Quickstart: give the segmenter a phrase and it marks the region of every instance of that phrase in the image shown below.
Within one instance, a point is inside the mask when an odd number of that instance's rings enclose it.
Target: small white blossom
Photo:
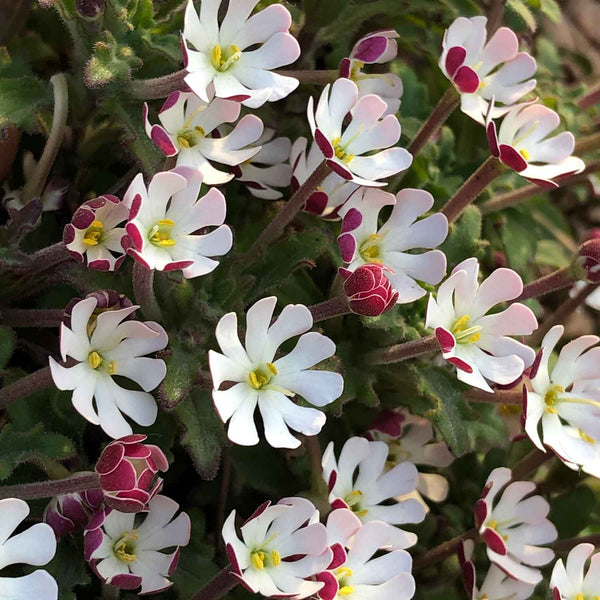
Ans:
[[[445,240],[448,230],[448,221],[443,214],[437,213],[420,220],[416,220],[433,206],[434,200],[430,193],[420,189],[403,189],[394,196],[379,189],[364,188],[352,196],[340,212],[343,217],[341,234],[337,239],[343,261],[348,263],[346,269],[352,272],[362,265],[372,263],[381,264],[389,269],[384,274],[399,294],[397,304],[403,304],[413,302],[427,293],[416,280],[432,284],[438,284],[446,272],[446,257],[441,250],[432,250],[416,254],[414,250],[424,248],[435,248]],[[380,228],[378,216],[382,208],[393,204],[393,209],[387,221]]]
[[[539,568],[552,560],[554,553],[552,549],[540,547],[539,544],[549,543],[557,539],[557,531],[553,524],[546,518],[550,509],[548,502],[539,495],[532,495],[536,488],[534,482],[518,481],[511,482],[512,474],[510,469],[502,467],[493,470],[487,480],[481,496],[475,506],[475,520],[481,536],[487,546],[488,558],[512,578],[534,586],[543,579]]]
[[[0,570],[10,565],[21,563],[37,566],[45,565],[53,558],[56,551],[56,537],[51,527],[44,523],[38,523],[16,535],[12,535],[17,528],[27,517],[30,511],[27,503],[19,499],[9,498],[0,500]],[[37,570],[30,574],[20,577],[0,577],[0,597],[7,600],[56,600],[58,596],[58,587],[54,578],[47,572],[43,570]]]
[[[96,573],[105,583],[119,588],[133,590],[141,587],[140,594],[154,593],[168,589],[173,583],[168,579],[176,569],[180,554],[180,547],[189,544],[191,525],[190,517],[184,511],[175,517],[179,507],[178,503],[165,496],[157,495],[149,503],[147,513],[124,513],[108,508],[102,509],[93,516],[85,531],[85,558]],[[160,551],[167,548],[176,548],[169,554]]]
[[[526,432],[537,447],[545,452],[545,446],[550,447],[567,466],[575,470],[580,468],[596,477],[600,477],[600,347],[590,348],[600,341],[599,337],[592,335],[582,336],[568,343],[563,347],[553,368],[549,368],[550,357],[564,330],[563,325],[556,325],[547,333],[542,342],[541,356],[531,375],[531,390],[526,390],[524,407]],[[542,437],[538,434],[541,425]]]
[[[329,488],[329,501],[333,509],[350,508],[362,522],[379,521],[392,525],[422,522],[425,516],[424,507],[417,499],[411,498],[386,504],[382,503],[415,491],[418,474],[414,464],[408,462],[403,462],[386,472],[386,461],[388,457],[388,447],[384,442],[370,441],[361,437],[352,437],[345,443],[337,461],[335,457],[333,441],[327,446],[322,459],[323,477]],[[395,527],[390,527],[390,543],[393,547],[403,549],[415,544],[417,540],[416,535]]]
[[[600,594],[600,553],[593,554],[595,549],[594,545],[587,543],[581,543],[574,547],[568,554],[565,565],[562,559],[556,561],[550,579],[550,586],[554,600],[580,600],[584,598],[597,598]],[[584,575],[584,567],[589,558],[590,560],[589,568]]]
[[[450,276],[439,286],[436,299],[431,294],[427,309],[426,326],[434,329],[445,360],[456,366],[458,379],[469,385],[491,392],[488,380],[503,385],[508,385],[516,381],[534,361],[535,353],[530,347],[508,336],[531,334],[538,326],[535,316],[529,308],[519,303],[513,303],[507,309],[490,315],[486,314],[499,303],[515,299],[522,293],[523,285],[520,276],[510,269],[498,268],[482,283],[478,283],[479,264],[476,258],[469,258],[455,267]]]
[[[220,264],[211,257],[224,255],[232,248],[233,236],[230,228],[223,224],[226,216],[226,202],[222,193],[213,187],[202,197],[198,198],[202,180],[199,173],[186,167],[179,167],[171,171],[156,173],[146,189],[142,174],[138,174],[125,193],[124,202],[130,209],[129,221],[126,227],[132,245],[127,251],[133,258],[149,269],[164,271],[182,270],[183,276],[189,278],[205,275],[213,271]],[[196,233],[211,225],[217,227],[205,235]]]
[[[313,318],[308,308],[302,305],[286,305],[276,320],[271,324],[277,297],[268,297],[257,302],[247,311],[245,349],[240,342],[237,329],[237,315],[232,312],[221,318],[216,328],[216,338],[223,354],[209,350],[209,365],[213,380],[213,398],[218,412],[223,422],[229,421],[228,436],[231,441],[243,445],[256,445],[259,440],[254,418],[257,405],[262,417],[267,442],[274,447],[297,448],[301,442],[291,434],[288,428],[306,435],[317,435],[325,423],[325,414],[315,408],[300,406],[291,400],[297,393],[314,406],[322,407],[332,402],[341,395],[343,388],[343,376],[330,371],[311,369],[316,364],[334,354],[336,345],[327,337],[317,332],[305,333],[313,326]],[[283,342],[298,335],[302,336],[289,354],[276,359],[276,351]],[[219,390],[223,382],[236,382],[231,388]]]
[[[230,167],[238,165],[250,159],[260,151],[260,146],[250,146],[256,143],[263,131],[263,121],[254,115],[245,115],[227,135],[220,136],[218,126],[236,121],[242,108],[238,102],[210,97],[210,102],[206,102],[194,94],[176,91],[169,96],[158,114],[161,125],[151,125],[148,119],[148,105],[144,104],[143,116],[147,135],[153,140],[166,156],[177,156],[177,166],[185,166],[201,171],[204,184],[215,185],[226,183],[233,178],[233,174],[216,169],[212,163],[226,165]]]
[[[309,98],[308,111],[308,119],[312,133],[330,169],[345,179],[364,186],[382,186],[387,184],[379,180],[396,174],[408,168],[412,162],[412,155],[405,149],[393,146],[400,140],[401,128],[397,118],[390,114],[384,117],[388,107],[385,101],[375,94],[369,94],[360,98],[357,85],[348,79],[340,78],[331,85],[327,85],[321,95],[315,112],[313,98]],[[347,126],[344,121],[348,114],[353,118]]]
[[[300,47],[296,40],[288,31],[292,22],[290,12],[280,4],[273,4],[251,16],[259,0],[230,0],[223,18],[219,24],[218,12],[223,0],[201,0],[199,14],[194,10],[193,0],[189,0],[185,14],[183,37],[185,69],[189,72],[184,81],[203,101],[208,101],[210,90],[214,88],[216,97],[238,101],[251,108],[258,108],[268,101],[272,102],[284,98],[297,88],[299,83],[297,79],[271,71],[294,62],[300,57]]]
[[[298,600],[314,595],[324,584],[309,579],[327,568],[332,558],[332,551],[328,548],[326,527],[318,522],[318,512],[311,502],[303,498],[284,498],[275,505],[265,502],[241,527],[241,540],[238,536],[235,525],[236,511],[231,512],[223,527],[222,533],[232,571],[250,591],[268,597],[288,597]]]
[[[111,438],[120,438],[132,434],[132,428],[124,418],[123,413],[142,426],[152,425],[157,418],[157,404],[149,392],[157,387],[166,375],[165,361],[144,356],[164,348],[168,341],[167,333],[158,323],[126,320],[138,307],[134,306],[117,310],[108,310],[96,316],[97,298],[90,297],[80,301],[72,307],[70,327],[61,323],[60,338],[60,350],[63,361],[70,357],[77,361],[74,367],[64,367],[50,357],[50,368],[55,385],[62,390],[73,390],[72,401],[74,407],[86,420],[101,427]],[[114,375],[124,377],[138,384],[141,390],[123,388],[113,379]]]
[[[439,60],[439,66],[446,77],[450,80],[461,95],[461,111],[483,125],[492,98],[506,106],[494,108],[493,116],[498,117],[507,112],[512,105],[535,88],[536,80],[530,78],[536,73],[536,60],[526,52],[518,52],[519,41],[514,32],[506,27],[499,28],[488,42],[486,30],[487,18],[479,16],[468,19],[464,17],[458,17],[445,32],[442,44],[442,53]]]

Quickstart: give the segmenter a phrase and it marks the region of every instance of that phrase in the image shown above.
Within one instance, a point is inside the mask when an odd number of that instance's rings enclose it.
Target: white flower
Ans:
[[[589,348],[599,342],[600,338],[593,335],[582,336],[566,344],[561,350],[553,369],[549,369],[549,359],[564,330],[563,325],[556,325],[547,333],[542,342],[541,356],[531,375],[531,390],[526,391],[524,407],[526,432],[537,447],[545,451],[545,446],[550,447],[566,465],[575,470],[580,468],[596,476],[600,476],[600,374],[600,347]],[[540,423],[543,441],[539,434]]]
[[[448,221],[443,214],[437,213],[418,221],[416,220],[433,206],[434,200],[429,192],[416,189],[403,189],[395,196],[378,189],[364,189],[355,194],[344,206],[341,212],[343,217],[342,234],[337,238],[342,258],[349,265],[345,268],[351,272],[363,264],[376,263],[389,268],[384,274],[399,294],[397,304],[412,302],[425,295],[426,291],[415,280],[437,285],[446,272],[446,257],[441,250],[433,250],[417,254],[412,251],[418,248],[434,248],[443,242],[448,233]],[[382,208],[388,205],[394,205],[391,215],[380,228],[378,217]]]
[[[167,373],[164,361],[143,356],[164,348],[168,341],[167,334],[158,323],[124,320],[139,307],[133,306],[117,310],[108,310],[96,316],[94,312],[98,303],[97,298],[89,297],[75,304],[72,309],[70,327],[61,323],[60,348],[63,361],[71,356],[77,363],[74,367],[65,368],[50,357],[50,366],[55,385],[62,390],[73,390],[72,401],[74,408],[88,421],[101,427],[112,439],[132,434],[132,428],[124,418],[122,412],[141,426],[153,425],[157,415],[156,402],[149,392],[158,386]],[[122,388],[114,381],[113,375],[124,377],[135,382],[143,391]]]
[[[445,360],[456,366],[458,379],[469,385],[491,392],[491,388],[486,380],[505,385],[515,382],[534,361],[535,353],[531,348],[509,337],[515,335],[529,335],[538,327],[537,321],[532,311],[523,304],[514,303],[501,312],[487,315],[488,311],[501,302],[515,299],[522,293],[523,285],[520,276],[510,269],[502,268],[497,269],[479,285],[478,280],[479,265],[476,258],[469,258],[455,267],[450,276],[439,286],[436,299],[431,294],[427,309],[426,326],[434,328]]]
[[[129,212],[126,206],[116,196],[105,195],[85,202],[76,210],[70,223],[65,226],[63,234],[63,242],[72,257],[79,262],[83,262],[85,256],[87,260],[88,267],[103,271],[114,271],[119,267],[125,258],[125,252],[124,239],[127,235],[125,228],[116,226],[127,220]]]
[[[429,420],[412,414],[406,408],[393,410],[382,410],[369,427],[367,432],[376,441],[383,441],[388,445],[389,451],[388,461],[395,463],[408,460],[417,465],[422,465],[446,468],[453,462],[454,458],[445,442],[435,442],[433,428]],[[446,499],[449,488],[448,481],[441,474],[433,473],[419,472],[414,497],[423,502],[421,495],[435,502],[440,502]]]
[[[353,193],[359,188],[358,184],[354,183],[343,178],[332,171],[309,197],[304,208],[305,211],[328,219],[339,219],[339,210]],[[312,143],[310,150],[306,153],[307,143],[307,138],[301,137],[293,143],[290,155],[292,170],[291,186],[293,191],[297,190],[315,170],[323,160],[323,155],[316,141]]]
[[[237,315],[232,312],[221,318],[216,328],[216,338],[223,354],[209,350],[209,364],[213,380],[213,398],[218,412],[224,423],[230,420],[228,434],[229,440],[242,445],[255,445],[259,440],[254,420],[254,414],[257,404],[261,414],[267,442],[274,447],[294,448],[300,446],[300,441],[290,434],[288,427],[306,435],[316,435],[324,425],[326,417],[321,411],[294,403],[291,398],[297,394],[315,406],[322,407],[332,402],[341,395],[343,388],[343,377],[337,373],[323,370],[312,370],[309,368],[334,354],[336,345],[327,337],[317,332],[304,333],[313,326],[313,318],[308,308],[302,305],[286,305],[276,320],[271,324],[277,297],[268,297],[257,302],[247,311],[246,322],[245,349],[240,343],[237,330]],[[301,334],[296,346],[289,354],[275,359],[278,347],[286,340]],[[223,382],[238,382],[224,391],[219,389]]]
[[[389,548],[393,540],[390,536],[390,527],[382,522],[374,521],[363,524],[349,509],[338,509],[330,513],[327,522],[328,542],[334,553],[334,557],[327,570],[316,578],[325,584],[317,595],[323,600],[409,600],[415,592],[415,582],[411,574],[412,560],[407,551],[398,549],[379,554],[380,548]]]
[[[141,587],[140,594],[155,593],[169,588],[173,583],[168,579],[176,569],[180,553],[179,547],[187,545],[190,539],[191,523],[189,516],[183,512],[174,518],[179,508],[178,503],[162,495],[157,495],[149,503],[148,513],[123,513],[109,508],[102,509],[93,516],[85,531],[85,557],[99,577],[107,584],[121,588],[133,590]],[[174,547],[174,551],[168,555],[160,550]],[[141,514],[144,520],[139,523]]]
[[[324,584],[307,579],[324,570],[331,563],[332,553],[328,547],[326,527],[318,522],[318,512],[310,501],[303,498],[284,498],[276,506],[267,502],[260,506],[241,528],[241,540],[237,534],[235,526],[236,511],[231,513],[224,524],[222,533],[233,572],[250,591],[269,597],[288,597],[299,600],[314,595]],[[293,556],[292,560],[285,559]]]
[[[585,303],[586,305],[595,310],[600,311],[600,289],[596,289],[586,298]],[[569,292],[570,297],[574,297],[581,289],[586,286],[586,281],[577,281],[574,285]]]
[[[593,544],[581,543],[574,547],[568,554],[565,567],[562,558],[556,561],[550,579],[550,586],[554,600],[581,600],[581,598],[594,598],[600,595],[600,553],[593,554],[595,548]],[[584,575],[584,564],[591,558],[588,570]]]
[[[346,78],[340,78],[331,85],[327,85],[321,95],[315,112],[313,106],[314,102],[311,96],[308,105],[308,119],[314,138],[325,158],[330,169],[346,179],[363,186],[382,186],[386,184],[377,180],[394,175],[408,168],[412,162],[412,155],[405,149],[393,146],[400,140],[401,128],[397,118],[390,114],[383,117],[388,108],[386,102],[373,93],[360,98],[356,84]],[[344,120],[349,113],[353,118],[346,127]]]
[[[535,589],[535,585],[527,583],[514,579],[508,575],[504,571],[494,564],[490,566],[481,586],[477,586],[476,572],[474,563],[470,560],[474,549],[474,541],[469,539],[462,542],[462,547],[459,551],[459,556],[462,552],[461,564],[465,586],[471,600],[525,600],[530,597]]]
[[[499,28],[488,42],[486,30],[487,18],[479,16],[468,19],[464,17],[458,17],[445,32],[442,44],[442,53],[439,60],[439,65],[443,73],[454,85],[461,96],[461,110],[466,114],[481,124],[485,124],[485,116],[492,98],[506,106],[494,109],[494,117],[501,116],[516,102],[535,88],[536,80],[530,78],[536,73],[536,60],[526,52],[518,52],[518,38],[511,30],[505,27]]]
[[[400,99],[403,93],[403,86],[400,77],[392,73],[363,73],[362,69],[365,64],[381,64],[392,61],[397,56],[397,44],[395,38],[399,37],[397,32],[392,29],[384,29],[367,34],[354,45],[349,58],[342,59],[339,70],[339,76],[350,79],[355,82],[359,90],[359,97],[369,94],[374,94],[379,96],[387,103],[388,107],[385,114],[396,114],[400,106]]]
[[[352,437],[344,445],[336,462],[333,441],[327,446],[322,459],[323,477],[329,488],[329,501],[333,509],[350,508],[362,522],[379,521],[393,525],[421,522],[425,516],[424,506],[414,498],[385,504],[381,503],[412,492],[416,486],[418,474],[414,465],[409,462],[403,462],[386,472],[385,468],[388,455],[388,447],[384,442],[370,441],[360,437]],[[416,543],[417,535],[390,526],[390,544],[396,548],[406,548]]]
[[[53,558],[56,551],[56,537],[51,527],[44,523],[38,523],[16,535],[11,536],[16,529],[27,517],[30,511],[27,503],[19,499],[9,498],[0,500],[0,570],[7,566],[19,563],[37,566],[45,565]],[[0,577],[0,597],[7,600],[56,600],[58,596],[58,587],[54,578],[44,570],[37,570],[30,574],[22,577]]]
[[[272,188],[282,188],[290,186],[291,176],[291,167],[287,163],[290,155],[291,143],[289,139],[284,137],[273,138],[275,133],[274,129],[267,128],[261,137],[256,141],[256,145],[260,148],[259,152],[238,166],[231,169],[239,182],[245,185],[250,193],[255,197],[268,200],[274,200],[282,197],[282,193]]]
[[[492,155],[525,178],[532,182],[545,187],[558,187],[555,179],[579,173],[585,169],[585,163],[580,159],[572,155],[575,145],[575,138],[571,132],[565,132],[549,137],[550,133],[560,124],[560,117],[556,112],[540,104],[525,103],[512,108],[503,119],[498,131],[492,119],[492,113],[490,109],[486,122],[487,135]]]
[[[488,559],[513,578],[534,586],[542,580],[542,575],[538,567],[546,564],[552,560],[554,553],[552,549],[538,546],[553,541],[557,538],[557,531],[553,524],[546,518],[550,508],[548,502],[539,495],[532,495],[536,488],[535,483],[522,481],[511,482],[512,473],[510,469],[502,467],[493,470],[487,480],[481,496],[475,506],[475,520],[481,536],[487,546]],[[501,492],[501,498],[496,498]]]
[[[211,188],[203,197],[197,198],[202,182],[200,173],[188,168],[180,167],[171,171],[155,174],[146,190],[142,174],[138,174],[125,193],[124,201],[130,209],[130,220],[126,227],[133,246],[127,251],[139,262],[150,269],[169,271],[181,269],[184,277],[191,278],[209,274],[220,264],[209,257],[225,255],[231,248],[233,243],[232,229],[223,224],[226,216],[226,203],[223,194],[215,188]],[[205,235],[195,233],[209,226],[218,227]]]
[[[148,119],[148,105],[144,104],[143,115],[147,134],[167,156],[177,156],[177,166],[185,166],[199,170],[202,174],[203,184],[216,185],[231,181],[233,174],[216,169],[211,162],[231,166],[239,165],[259,152],[259,147],[248,147],[259,139],[263,131],[263,124],[260,118],[253,115],[245,115],[227,136],[221,136],[217,128],[224,123],[235,122],[239,116],[241,108],[239,102],[210,97],[207,103],[194,94],[176,91],[169,96],[158,114],[161,125],[151,125]]]
[[[251,108],[258,108],[268,101],[272,102],[282,99],[295,90],[299,83],[297,79],[272,72],[272,70],[295,62],[301,54],[299,44],[288,31],[292,21],[290,13],[280,4],[273,4],[249,17],[259,0],[230,0],[223,20],[219,24],[218,13],[223,0],[201,0],[199,16],[195,11],[193,1],[189,0],[185,14],[183,37],[185,67],[188,72],[184,82],[206,102],[212,83],[217,97],[238,101]]]

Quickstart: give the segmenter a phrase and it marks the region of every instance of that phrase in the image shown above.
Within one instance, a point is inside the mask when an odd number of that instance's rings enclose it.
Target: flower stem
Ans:
[[[305,84],[326,85],[334,82],[339,76],[339,70],[275,70],[274,72],[280,75],[297,78],[301,84]]]
[[[456,552],[463,540],[476,538],[478,534],[477,529],[473,528],[455,537],[450,540],[439,545],[428,551],[422,556],[415,559],[413,565],[413,571],[424,568],[441,561]]]
[[[231,567],[229,564],[213,577],[191,600],[218,600],[238,585],[239,581],[232,573]]]
[[[125,87],[125,91],[131,98],[139,100],[148,100],[164,98],[168,96],[171,92],[187,89],[184,79],[188,72],[184,69],[159,78],[131,80]]]
[[[494,393],[490,393],[474,388],[469,390],[464,393],[464,397],[471,402],[479,402],[492,404],[509,405],[515,405],[522,406],[523,400],[523,390],[519,387],[508,390],[495,390]]]
[[[386,364],[398,362],[439,350],[439,344],[435,335],[399,344],[386,348],[373,350],[366,355],[365,359],[368,364]]]
[[[313,322],[317,322],[351,313],[346,295],[340,295],[320,303],[308,307],[313,317]]]
[[[450,223],[456,220],[462,213],[483,191],[495,178],[501,174],[504,168],[498,160],[490,155],[479,168],[468,178],[454,195],[445,205],[440,212],[445,215]]]
[[[71,260],[71,258],[65,245],[62,241],[37,251],[29,256],[30,263],[35,270],[46,270],[59,264]]]
[[[64,314],[64,310],[60,309],[0,309],[0,323],[17,328],[34,328],[59,327],[62,322]]]
[[[536,184],[529,184],[507,193],[499,195],[486,202],[478,206],[484,215],[500,211],[506,208],[518,205],[521,201],[544,192],[545,191]],[[583,172],[558,181],[561,187],[586,181],[590,174],[600,170],[600,161],[595,161],[588,164],[586,168]]]
[[[564,322],[568,316],[572,314],[599,286],[600,284],[596,283],[588,283],[578,291],[573,297],[568,299],[541,324],[537,330],[532,333],[528,340],[528,344],[531,346],[539,345],[548,331],[555,325]]]
[[[147,268],[139,262],[135,261],[133,266],[132,281],[136,302],[139,304],[146,318],[159,321],[161,320],[161,311],[155,296],[154,289],[154,270]]]
[[[557,553],[564,553],[568,552],[581,543],[590,543],[598,547],[600,544],[600,533],[596,533],[585,536],[558,540],[548,545]]]
[[[577,101],[579,106],[583,109],[591,108],[591,107],[600,102],[600,84],[593,87],[584,95]]]
[[[53,86],[54,98],[54,110],[51,130],[41,157],[36,166],[32,176],[25,183],[22,193],[22,200],[26,203],[42,194],[46,181],[61,145],[66,127],[68,112],[68,88],[66,76],[63,72],[53,76],[50,80]]]
[[[0,410],[4,410],[14,402],[22,398],[24,398],[38,391],[52,387],[54,383],[49,366],[38,370],[10,384],[5,386],[0,389]]]
[[[16,498],[27,500],[52,497],[63,494],[72,493],[101,488],[99,475],[94,472],[80,472],[64,479],[6,486],[0,486],[0,499],[11,498]]]
[[[315,170],[301,186],[295,192],[279,213],[263,231],[247,252],[245,256],[245,265],[253,263],[261,254],[265,247],[277,239],[287,226],[302,209],[310,196],[315,189],[331,172],[324,159]]]
[[[554,454],[547,452],[543,452],[539,449],[535,448],[522,459],[512,470],[512,477],[511,481],[520,481],[538,468],[545,462],[550,459],[553,458]]]
[[[577,280],[573,273],[572,266],[570,266],[557,270],[534,281],[524,286],[522,293],[515,301],[520,301],[531,298],[539,297],[558,290],[562,289],[571,285]]]
[[[575,147],[573,153],[575,155],[582,155],[596,150],[600,148],[600,132],[596,132],[586,137],[581,138],[576,142]]]

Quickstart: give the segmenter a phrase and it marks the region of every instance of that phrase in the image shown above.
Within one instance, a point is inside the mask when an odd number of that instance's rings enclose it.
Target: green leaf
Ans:
[[[173,412],[180,424],[182,431],[181,443],[188,452],[197,471],[202,478],[208,480],[212,479],[217,475],[222,448],[225,442],[223,426],[214,406],[210,392],[194,389],[188,397],[177,405]]]
[[[5,369],[15,349],[15,337],[13,331],[9,328],[4,326],[0,326],[0,371]]]
[[[171,410],[187,397],[194,383],[199,363],[199,351],[191,351],[175,339],[171,345],[172,355],[164,357],[167,367],[167,374],[160,386],[158,392],[161,406],[167,410]]]
[[[13,124],[32,132],[39,129],[39,112],[41,107],[50,105],[52,97],[49,86],[33,75],[20,78],[0,78],[0,125]]]
[[[411,370],[416,381],[419,393],[431,403],[432,408],[425,416],[432,419],[437,426],[454,455],[459,457],[468,451],[468,441],[467,430],[464,423],[465,417],[469,410],[462,392],[462,387],[454,375],[439,367],[423,367],[411,366]]]
[[[551,240],[540,240],[537,245],[537,248],[535,256],[535,262],[539,265],[547,265],[552,267],[561,268],[566,267],[572,262],[572,256],[570,252],[566,250],[564,246],[558,242]]]
[[[377,378],[376,373],[373,369],[365,369],[363,364],[357,363],[356,359],[360,357],[360,354],[350,341],[344,341],[337,344],[336,351],[336,356],[342,361],[342,370],[344,374],[344,389],[341,397],[326,410],[336,412],[341,412],[341,407],[344,403],[352,400],[356,400],[368,406],[374,407],[379,406],[380,402],[373,386]]]
[[[546,15],[552,22],[557,23],[561,22],[561,10],[559,4],[554,0],[541,0],[540,7],[542,13]]]
[[[521,0],[507,0],[506,6],[517,15],[530,30],[531,32],[535,32],[537,28],[537,22],[533,13],[529,7]]]
[[[450,226],[449,234],[447,238],[440,248],[446,255],[448,261],[449,269],[468,257],[480,255],[484,244],[481,239],[482,217],[479,209],[472,205],[467,207],[458,221]]]
[[[553,499],[549,518],[555,525],[558,531],[559,539],[574,537],[589,524],[589,516],[593,511],[596,505],[596,497],[593,491],[585,485],[581,485]]]
[[[75,455],[76,449],[72,440],[65,436],[58,434],[45,432],[43,424],[39,423],[28,432],[15,431],[10,424],[6,424],[0,432],[0,480],[6,480],[18,465],[25,463],[34,463],[44,470],[51,470],[53,462],[63,460]]]

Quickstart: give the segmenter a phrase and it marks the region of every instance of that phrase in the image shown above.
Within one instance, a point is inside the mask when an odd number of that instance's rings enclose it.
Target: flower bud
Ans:
[[[372,263],[360,266],[353,273],[345,269],[340,269],[340,273],[345,278],[344,290],[348,298],[349,309],[354,313],[365,316],[378,316],[390,309],[394,306],[399,295],[385,275],[387,268],[381,265]]]
[[[114,290],[100,290],[86,295],[85,298],[95,297],[97,304],[88,324],[88,334],[91,335],[96,325],[96,320],[99,314],[107,311],[124,309],[133,306],[133,302],[125,296]],[[68,303],[63,316],[63,322],[65,326],[71,328],[71,316],[74,306],[82,300],[81,298],[74,298]],[[135,314],[134,312],[126,318],[129,319],[135,319]]]
[[[579,256],[583,258],[583,267],[585,268],[587,276],[587,281],[593,283],[600,283],[600,238],[595,237],[581,244],[579,248]]]
[[[100,476],[100,483],[105,496],[105,504],[121,512],[133,513],[147,510],[149,501],[160,491],[163,482],[162,478],[156,476],[159,471],[165,472],[169,466],[167,459],[161,449],[154,445],[142,444],[148,437],[140,434],[133,434],[114,441],[107,445],[100,456],[96,466],[96,471]]]
[[[91,20],[98,18],[103,14],[105,7],[105,0],[75,0],[75,9],[79,16]]]
[[[89,490],[81,493],[72,493],[58,496],[53,498],[47,506],[44,512],[43,518],[44,522],[51,526],[58,538],[69,533],[76,533],[82,531],[87,525],[92,515],[103,503],[103,492],[100,490]]]

